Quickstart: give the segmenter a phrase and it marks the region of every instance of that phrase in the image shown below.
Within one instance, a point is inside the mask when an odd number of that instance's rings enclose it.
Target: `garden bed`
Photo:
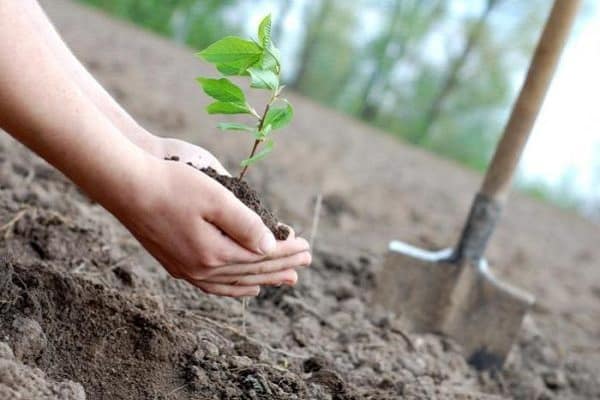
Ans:
[[[2,240],[0,247],[0,394],[14,390],[25,398],[46,391],[48,398],[79,399],[86,394],[88,399],[180,399],[203,398],[226,399],[305,399],[492,398],[496,395],[520,398],[593,398],[600,394],[600,380],[597,373],[576,358],[563,356],[559,345],[544,337],[535,327],[535,320],[529,317],[504,372],[480,374],[467,365],[453,341],[431,335],[414,335],[401,329],[394,318],[369,305],[380,256],[349,247],[329,246],[324,238],[317,247],[312,268],[302,273],[299,285],[294,288],[271,288],[251,302],[243,323],[239,301],[208,296],[185,283],[168,277],[109,215],[86,199],[63,177],[14,143],[5,140],[0,155],[0,220]]]

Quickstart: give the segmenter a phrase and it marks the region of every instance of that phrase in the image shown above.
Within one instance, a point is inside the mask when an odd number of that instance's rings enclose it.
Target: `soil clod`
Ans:
[[[189,162],[186,164],[204,173],[219,182],[235,195],[241,201],[247,206],[258,214],[264,223],[273,233],[277,240],[284,240],[288,238],[290,231],[288,227],[280,223],[274,215],[263,203],[258,193],[245,181],[238,178],[220,174],[214,169],[210,167],[202,168],[198,168],[193,164]],[[164,159],[172,161],[178,161],[181,159],[177,156],[171,156]]]

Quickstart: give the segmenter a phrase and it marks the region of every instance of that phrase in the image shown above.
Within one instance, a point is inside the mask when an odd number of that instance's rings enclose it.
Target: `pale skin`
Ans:
[[[164,161],[165,156],[176,155],[201,167],[210,166],[226,174],[222,165],[206,150],[180,140],[160,138],[146,131],[108,94],[68,49],[35,0],[0,1],[0,127],[60,170],[97,202],[118,218],[121,222],[173,277],[183,279],[207,293],[231,297],[256,296],[264,285],[294,285],[298,279],[296,269],[309,265],[312,259],[307,241],[292,234],[286,241],[277,241],[255,213],[249,209],[217,182],[181,162]]]

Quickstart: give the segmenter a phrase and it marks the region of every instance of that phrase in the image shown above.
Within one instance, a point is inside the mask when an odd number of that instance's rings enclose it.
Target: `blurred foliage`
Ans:
[[[411,142],[480,170],[486,166],[496,140],[501,132],[518,81],[522,78],[550,3],[542,0],[519,2],[508,0],[460,1],[432,0],[357,0],[351,3],[341,0],[321,0],[310,4],[303,17],[307,28],[297,62],[302,66],[290,84],[308,96],[347,112]],[[362,35],[357,32],[368,18],[373,26]]]
[[[228,7],[235,3],[235,0],[80,0],[78,1],[92,5],[121,18],[128,20],[160,34],[168,36],[177,41],[198,48],[202,48],[219,39],[223,36],[223,29],[226,23],[223,13]],[[229,30],[235,30],[234,26],[229,26]]]
[[[298,91],[324,104],[338,109],[379,127],[403,139],[480,170],[485,168],[510,109],[510,105],[525,74],[527,65],[551,2],[543,0],[390,0],[295,0],[78,0],[93,5],[200,50],[223,35],[241,33],[254,14],[274,11],[273,35],[276,42],[284,42],[298,46],[297,54],[283,56],[294,58],[283,62],[296,67],[286,83]],[[533,192],[539,196],[550,197],[546,190],[536,188]],[[287,24],[292,19],[301,27],[300,32]]]
[[[529,183],[524,189],[524,192],[535,199],[547,202],[548,201],[561,208],[566,209],[578,209],[581,205],[580,200],[573,194],[574,192],[565,187],[565,182],[561,183],[558,188],[541,181]],[[594,215],[590,213],[590,217]]]

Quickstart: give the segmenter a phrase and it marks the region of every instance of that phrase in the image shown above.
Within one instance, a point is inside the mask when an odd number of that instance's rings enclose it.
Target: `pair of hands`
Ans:
[[[206,150],[183,141],[172,139],[154,138],[151,145],[146,146],[152,156],[147,159],[144,182],[137,189],[136,201],[113,212],[138,240],[163,266],[173,277],[183,279],[207,293],[234,297],[258,295],[262,285],[294,285],[298,279],[296,269],[311,264],[311,257],[307,241],[294,235],[293,230],[286,241],[276,241],[259,216],[248,208],[229,191],[213,179],[186,165],[188,161],[201,168],[209,166],[222,173],[228,173],[215,157]],[[181,162],[165,161],[164,157],[178,155]]]
[[[295,269],[311,262],[308,243],[292,234],[288,240],[277,242],[256,214],[244,205],[219,183],[186,165],[189,161],[201,167],[211,166],[221,172],[226,172],[219,162],[205,150],[182,141],[158,138],[144,130],[101,86],[69,50],[35,0],[0,1],[0,127],[60,170],[89,195],[117,217],[141,243],[173,276],[184,279],[208,293],[229,296],[257,296],[261,285],[293,285],[298,278]],[[164,157],[178,155],[183,162],[165,161]]]

